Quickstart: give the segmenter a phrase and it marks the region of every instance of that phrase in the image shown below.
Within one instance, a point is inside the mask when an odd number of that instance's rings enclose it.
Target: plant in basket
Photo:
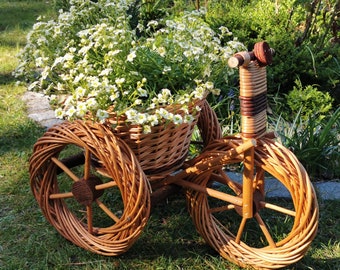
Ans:
[[[204,20],[204,13],[196,11],[186,12],[177,17],[139,22],[136,27],[132,27],[130,10],[133,1],[117,1],[100,0],[95,2],[72,0],[68,11],[60,10],[58,18],[46,22],[41,19],[36,23],[28,37],[27,45],[21,54],[21,63],[17,69],[17,75],[23,75],[30,83],[29,89],[41,91],[49,96],[57,117],[72,120],[89,118],[97,122],[104,122],[108,118],[114,117],[134,125],[140,125],[145,133],[150,132],[152,127],[164,123],[182,124],[192,122],[200,108],[195,105],[197,101],[205,98],[208,93],[218,94],[219,90],[214,87],[214,79],[221,77],[220,73],[231,74],[225,62],[235,52],[244,46],[236,41],[230,41],[223,47],[219,38],[230,34],[226,28],[221,28],[221,33],[215,33]],[[227,75],[223,78],[227,81]]]

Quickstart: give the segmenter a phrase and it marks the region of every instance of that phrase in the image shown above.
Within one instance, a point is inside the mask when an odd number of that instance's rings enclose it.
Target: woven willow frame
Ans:
[[[32,191],[47,220],[67,239],[79,246],[99,254],[113,256],[126,252],[137,239],[147,222],[150,212],[150,198],[151,188],[157,186],[153,180],[163,179],[159,184],[164,186],[173,183],[187,188],[188,209],[198,232],[223,257],[243,267],[251,266],[258,269],[276,269],[295,263],[303,257],[316,234],[318,225],[318,206],[315,191],[304,168],[291,151],[271,139],[264,129],[266,123],[264,106],[265,102],[261,95],[265,92],[264,71],[262,64],[258,66],[251,64],[250,68],[255,72],[249,77],[242,72],[241,79],[246,77],[241,93],[243,97],[243,134],[221,138],[221,131],[216,115],[204,99],[198,105],[202,107],[199,118],[192,123],[180,126],[154,127],[154,134],[148,135],[143,134],[141,128],[118,125],[114,130],[110,126],[81,121],[67,122],[50,128],[35,144],[30,162],[30,182]],[[269,245],[262,248],[252,247],[242,240],[243,224],[236,235],[213,215],[214,210],[210,204],[210,196],[228,203],[227,209],[235,209],[244,222],[253,217],[259,224]],[[282,239],[274,241],[259,214],[264,207],[293,217],[294,221],[290,232]],[[294,210],[269,204],[265,200],[265,173],[271,174],[286,187],[291,196]],[[206,149],[198,157],[185,163],[180,172],[170,175],[174,171],[181,167],[186,157],[193,128],[197,122]],[[112,212],[109,205],[102,203],[100,198],[104,192],[109,192],[114,188],[118,189],[121,195],[123,206],[120,217]],[[224,167],[228,165],[244,162],[245,170],[242,184],[234,182],[225,174]],[[70,144],[82,149],[81,160],[70,166],[68,161],[59,159],[60,153]],[[93,222],[92,204],[97,204],[111,220],[111,225],[104,227],[96,227]],[[63,200],[74,197],[86,211],[86,222],[78,217]],[[73,186],[70,192],[62,193],[59,188],[59,172],[69,177]],[[216,180],[228,186],[236,195],[221,192],[212,188],[211,181]],[[262,50],[268,46],[262,43],[255,46],[263,62],[271,59]],[[78,177],[70,168],[79,165],[83,168]],[[93,170],[109,178],[105,182],[94,176]],[[252,205],[253,213],[242,211]],[[256,102],[260,102],[260,111],[256,107]],[[258,69],[262,75],[255,75]],[[249,64],[250,56],[245,61]]]
[[[165,127],[154,127],[152,134],[143,134],[140,127],[122,125],[113,130],[111,125],[80,121],[66,122],[51,128],[35,143],[30,162],[30,181],[31,189],[45,217],[58,231],[61,235],[78,246],[99,254],[113,256],[126,252],[137,239],[145,226],[150,212],[150,196],[152,180],[163,179],[183,163],[188,151],[192,132],[197,120],[192,123],[175,126],[170,124]],[[202,107],[202,117],[199,126],[202,130],[208,130],[202,134],[207,145],[216,136],[221,137],[221,130],[210,127],[218,122],[215,114],[205,100],[201,100],[194,104]],[[102,203],[99,198],[102,193],[95,190],[99,186],[101,191],[108,190],[116,186],[119,190],[124,206],[122,210],[124,216],[116,217],[110,210],[110,206]],[[93,216],[91,208],[92,202],[100,207],[112,220],[112,225],[102,228],[93,227]],[[66,164],[66,160],[59,160],[59,155],[70,144],[82,149],[84,153],[75,157],[81,159],[74,164]],[[63,199],[72,198],[88,205],[80,206],[88,212],[84,221],[75,215],[74,211],[70,209]],[[69,176],[74,183],[70,192],[63,194],[59,189],[59,171]],[[97,171],[102,175],[110,178],[109,182],[102,184],[93,182],[92,171]],[[69,168],[84,164],[84,171],[77,177]],[[147,178],[144,170],[152,168],[155,173]],[[88,181],[88,186],[81,183]]]
[[[198,231],[210,246],[214,248],[220,255],[242,267],[253,267],[257,269],[275,269],[284,267],[300,260],[305,254],[317,232],[319,211],[316,194],[307,173],[302,165],[291,151],[273,140],[271,134],[266,133],[266,90],[266,65],[271,63],[272,52],[267,44],[263,42],[255,45],[254,52],[242,52],[236,55],[230,62],[232,67],[240,67],[240,87],[241,119],[242,133],[238,136],[229,136],[211,142],[200,156],[189,162],[188,173],[184,179],[190,183],[182,183],[188,188],[187,197],[189,212]],[[265,193],[266,176],[268,173],[282,183],[291,195],[294,209],[274,205],[266,202]],[[294,221],[290,230],[283,239],[275,240],[261,216],[261,209],[267,209],[273,211],[273,215],[280,213],[292,217]],[[251,246],[244,237],[245,224],[251,219],[256,221],[267,244],[262,248]],[[219,220],[215,213],[220,212],[226,212],[234,209],[242,217],[237,230],[232,232],[230,226]],[[233,165],[243,163],[243,182],[239,183],[231,179],[225,172],[225,166]],[[219,182],[222,186],[226,187],[231,191],[222,193],[211,185],[215,181]],[[209,197],[223,201],[223,206],[215,206]]]
[[[191,139],[192,132],[200,116],[201,111],[197,111],[194,116],[194,120],[190,123],[183,123],[179,125],[175,125],[174,123],[165,123],[151,127],[151,133],[145,134],[143,132],[143,128],[138,125],[130,125],[125,123],[124,119],[123,120],[116,121],[115,117],[109,119],[107,123],[111,127],[114,134],[128,144],[131,150],[133,151],[139,162],[141,167],[146,174],[152,176],[150,180],[155,179],[159,179],[171,172],[181,167],[186,158]],[[197,100],[189,106],[189,111],[193,111],[196,106],[203,108],[208,106],[206,99]],[[176,114],[181,114],[181,106],[176,105],[165,107],[170,112]]]
[[[251,266],[257,269],[274,269],[281,268],[296,262],[302,258],[309,247],[317,232],[318,224],[318,206],[315,191],[303,166],[290,151],[281,145],[267,138],[262,138],[257,140],[257,145],[255,148],[255,166],[259,171],[254,181],[255,190],[263,190],[264,173],[269,173],[280,181],[287,189],[291,195],[295,210],[290,214],[294,216],[294,223],[290,231],[285,238],[275,243],[275,246],[269,245],[262,248],[255,248],[242,241],[238,243],[235,240],[235,234],[229,230],[228,226],[224,225],[216,219],[211,211],[211,207],[209,203],[209,196],[202,192],[196,191],[192,189],[188,189],[187,196],[189,211],[195,225],[198,231],[209,245],[213,247],[220,255],[242,267],[247,267]],[[243,139],[239,137],[229,137],[215,142],[208,147],[205,153],[200,156],[196,163],[203,163],[216,157],[229,150],[234,149],[243,144]],[[212,171],[214,169],[214,173],[225,179],[226,177],[223,169],[213,168],[197,175],[192,174],[188,180],[205,187],[209,186],[213,176]],[[236,164],[243,161],[243,155],[237,155],[227,161],[224,165]],[[237,186],[232,188],[242,193],[242,186]],[[265,209],[268,206],[262,205]],[[231,181],[230,185],[235,183]]]
[[[126,252],[137,239],[147,222],[150,211],[150,185],[137,160],[127,144],[119,138],[115,136],[104,125],[93,124],[89,122],[76,121],[72,123],[66,122],[51,128],[37,141],[34,147],[34,153],[30,160],[30,182],[32,191],[45,217],[57,230],[62,236],[79,246],[96,253],[113,256]],[[63,194],[60,194],[57,170],[60,168],[71,177],[70,181],[78,182],[90,177],[90,168],[93,157],[105,169],[106,175],[112,178],[106,183],[108,191],[115,186],[119,189],[123,203],[122,216],[118,217],[110,211],[110,205],[105,205],[97,197],[94,202],[113,220],[109,226],[101,228],[89,226],[92,222],[91,206],[82,207],[87,211],[86,222],[79,218],[69,208],[64,201]],[[57,158],[61,151],[68,145],[75,145],[84,150],[85,156],[84,173],[79,176],[74,176]]]

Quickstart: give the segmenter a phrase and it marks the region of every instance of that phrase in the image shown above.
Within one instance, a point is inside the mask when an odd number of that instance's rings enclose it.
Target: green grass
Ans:
[[[148,269],[227,269],[236,270],[240,268],[222,258],[203,241],[196,231],[186,209],[186,204],[184,195],[180,193],[171,197],[154,208],[148,223],[141,236],[128,252],[118,257],[106,257],[90,253],[72,244],[60,236],[52,226],[44,218],[30,190],[28,167],[28,160],[31,154],[33,145],[38,138],[43,134],[44,130],[31,120],[27,118],[25,104],[20,98],[26,89],[22,86],[17,86],[11,73],[17,64],[16,54],[23,45],[26,33],[32,25],[35,17],[41,14],[49,13],[52,8],[50,4],[44,1],[10,1],[0,0],[0,153],[0,269]],[[340,211],[340,201],[320,201],[320,221],[318,234],[306,256],[299,262],[286,269],[326,269],[333,270],[340,269]],[[282,199],[279,203],[286,204]]]
[[[12,1],[0,0],[0,42],[1,46],[9,46],[11,47],[25,44],[26,38],[25,34],[30,30],[35,21],[38,16],[51,16],[54,11],[50,1],[39,0],[25,1]]]

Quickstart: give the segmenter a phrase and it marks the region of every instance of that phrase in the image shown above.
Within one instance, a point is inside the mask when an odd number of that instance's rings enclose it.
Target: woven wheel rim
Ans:
[[[291,231],[285,238],[277,242],[274,248],[269,246],[261,248],[256,248],[249,246],[241,240],[240,244],[235,242],[235,235],[226,228],[212,215],[208,200],[208,196],[206,194],[189,190],[187,194],[189,211],[198,231],[209,245],[213,247],[220,255],[237,264],[243,267],[251,266],[257,269],[274,269],[281,268],[296,262],[303,257],[315,236],[317,231],[318,223],[318,208],[316,196],[314,189],[311,184],[308,176],[303,167],[292,153],[281,145],[268,139],[262,139],[257,142],[255,150],[255,165],[260,167],[274,176],[285,186],[290,193],[296,213]],[[206,187],[209,180],[210,172],[206,172],[189,180]],[[242,139],[234,139],[230,147],[232,148],[242,144]],[[242,156],[229,161],[232,163],[236,163],[242,160]],[[214,145],[207,151],[210,152],[210,159],[215,153],[211,152]],[[221,149],[216,149],[216,156]]]
[[[217,139],[221,139],[222,137],[222,132],[217,116],[215,112],[210,106],[207,100],[204,100],[197,123],[197,126],[200,132],[201,138],[202,136],[203,146],[205,147],[215,140]]]
[[[67,122],[49,129],[35,144],[33,154],[30,160],[30,182],[32,191],[43,213],[47,219],[57,230],[64,237],[79,246],[96,253],[112,256],[120,254],[128,250],[137,239],[147,222],[150,212],[150,188],[147,179],[134,155],[126,144],[114,136],[105,126],[79,121],[71,123]],[[57,165],[50,159],[58,156],[65,146],[70,144],[75,145],[86,150],[102,164],[108,174],[116,183],[119,190],[124,207],[121,217],[112,225],[100,229],[99,233],[95,234],[89,232],[85,224],[73,213],[67,207],[63,199],[50,199],[51,194],[58,192]]]

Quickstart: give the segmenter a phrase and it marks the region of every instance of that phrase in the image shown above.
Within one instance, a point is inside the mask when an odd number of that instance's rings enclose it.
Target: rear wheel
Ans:
[[[76,121],[72,123],[67,122],[49,129],[35,144],[33,154],[30,160],[30,182],[32,191],[43,213],[49,222],[67,239],[79,246],[96,253],[113,256],[120,254],[128,250],[138,237],[146,224],[150,213],[150,189],[148,181],[133,153],[125,143],[111,133],[109,129],[97,124]]]

